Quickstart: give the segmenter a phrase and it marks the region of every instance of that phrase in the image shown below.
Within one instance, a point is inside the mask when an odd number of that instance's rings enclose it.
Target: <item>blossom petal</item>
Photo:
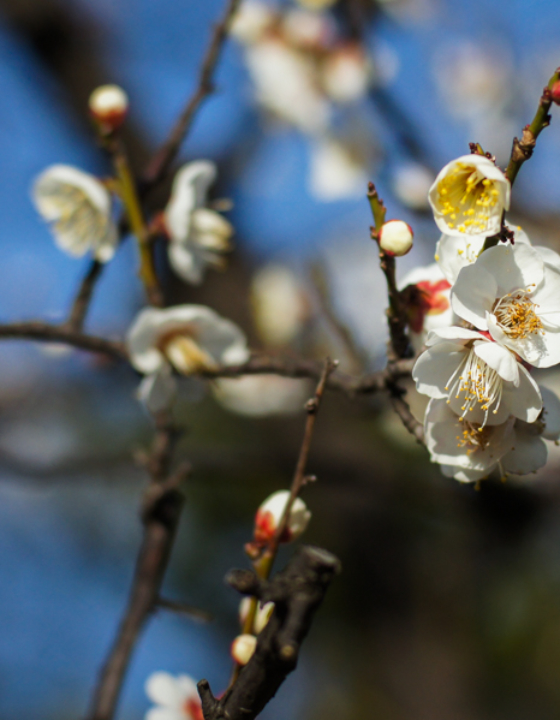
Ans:
[[[534,246],[534,248],[539,254],[546,266],[557,271],[560,271],[560,255],[556,252],[550,248],[543,246]]]
[[[157,339],[160,329],[160,315],[161,311],[155,308],[144,308],[137,316],[127,335],[127,345],[131,363],[136,370],[145,374],[151,374],[159,370],[166,361],[157,346]]]
[[[174,398],[176,393],[177,385],[172,373],[170,365],[166,364],[160,367],[158,371],[144,377],[138,389],[137,394],[139,400],[144,403],[149,410],[154,414],[170,407]]]
[[[486,318],[487,311],[491,310],[497,296],[497,282],[493,275],[475,263],[463,268],[460,272],[451,293],[452,306],[455,313],[482,330],[488,330]]]
[[[542,411],[543,403],[539,387],[526,369],[519,363],[519,383],[517,387],[507,384],[503,387],[502,406],[511,414],[515,417],[528,423],[532,423],[536,421]]]
[[[517,387],[519,380],[519,364],[513,354],[505,348],[493,342],[481,340],[474,343],[474,353],[499,374],[502,379],[506,381],[511,382]]]
[[[473,263],[476,259],[481,251],[487,235],[475,236],[458,237],[442,234],[442,235],[436,246],[436,260],[445,278],[453,285],[455,282],[461,269]]]
[[[161,671],[151,674],[147,679],[145,685],[145,691],[149,698],[154,702],[166,708],[175,708],[180,705],[182,698],[182,694],[176,678],[172,675],[166,672]]]
[[[521,288],[536,288],[544,278],[544,263],[537,251],[529,245],[521,243],[515,245],[503,244],[490,248],[482,253],[476,263],[476,268],[482,268],[496,279],[497,291],[495,298],[504,296],[508,293]]]
[[[522,475],[528,474],[534,472],[545,465],[547,460],[548,452],[546,444],[539,435],[537,435],[531,425],[525,424],[524,426],[517,423],[515,430],[515,442],[513,448],[502,458],[502,466],[506,472]]]
[[[187,675],[183,674],[177,677],[177,683],[180,689],[183,699],[193,697],[197,700],[199,700],[199,696],[197,686],[193,678]]]
[[[180,169],[175,176],[170,199],[164,211],[164,220],[169,234],[174,241],[184,241],[188,237],[190,229],[192,211],[204,204],[207,192],[209,187],[215,179],[217,173],[215,164],[209,161],[201,160],[187,164]]]
[[[183,714],[179,708],[163,707],[155,707],[148,710],[143,720],[183,720]]]
[[[434,328],[428,335],[425,345],[430,346],[438,343],[442,340],[457,341],[466,341],[479,339],[483,337],[478,331],[456,326],[452,326],[444,328]]]
[[[450,379],[456,372],[467,356],[467,352],[463,346],[449,342],[442,342],[429,348],[420,355],[413,368],[412,376],[416,383],[418,392],[434,398],[447,398],[449,394],[448,383]]]
[[[545,387],[539,386],[543,401],[543,414],[541,419],[544,423],[544,429],[542,433],[543,437],[549,440],[558,440],[560,437],[560,400],[555,393]]]
[[[463,483],[472,483],[484,478],[494,469],[493,467],[488,470],[482,471],[477,471],[469,470],[450,465],[440,465],[442,472],[446,477],[451,477]]]
[[[202,281],[206,264],[202,256],[195,246],[185,243],[171,241],[168,247],[168,257],[171,266],[178,276],[190,283],[196,285],[200,284]]]

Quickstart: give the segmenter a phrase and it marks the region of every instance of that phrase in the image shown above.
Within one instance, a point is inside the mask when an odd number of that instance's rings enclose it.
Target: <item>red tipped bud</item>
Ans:
[[[378,233],[378,241],[381,249],[389,255],[396,256],[402,256],[408,253],[412,247],[413,243],[413,232],[410,226],[402,220],[390,220],[383,224]]]
[[[256,514],[255,520],[254,539],[257,544],[264,545],[272,539],[278,527],[290,496],[289,491],[278,491],[267,498],[261,505]],[[280,542],[291,542],[304,532],[311,517],[311,513],[304,502],[300,498],[296,498],[292,506],[285,530],[280,538]]]
[[[256,647],[257,639],[254,635],[242,634],[235,638],[231,646],[231,654],[233,659],[240,665],[246,665],[254,653]]]
[[[94,90],[90,96],[89,101],[89,110],[93,117],[99,124],[101,129],[104,133],[108,133],[112,132],[121,126],[126,117],[128,109],[128,97],[122,88],[116,85],[103,85]]]
[[[555,104],[560,105],[560,80],[557,80],[552,86],[550,89],[550,96],[552,100]]]

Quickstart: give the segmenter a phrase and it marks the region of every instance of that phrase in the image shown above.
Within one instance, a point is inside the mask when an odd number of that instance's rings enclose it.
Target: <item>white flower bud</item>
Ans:
[[[265,544],[272,539],[278,527],[290,496],[290,491],[278,491],[267,498],[261,505],[256,513],[255,522],[254,539],[257,544]],[[311,513],[304,502],[300,498],[296,498],[292,506],[285,531],[280,538],[280,542],[291,542],[301,535],[306,528],[311,517]]]
[[[129,103],[128,97],[122,88],[116,85],[103,85],[94,90],[90,96],[89,101],[89,109],[94,118],[101,124],[104,131],[112,131],[121,126],[126,117]]]
[[[402,220],[390,220],[383,224],[378,234],[379,245],[382,250],[388,254],[394,256],[402,256],[408,253],[412,247],[413,243],[413,232],[410,226]]]
[[[274,609],[274,602],[268,602],[263,605],[258,604],[257,607],[253,624],[253,631],[258,635],[264,628],[267,624],[271,616]],[[241,600],[239,611],[240,622],[243,624],[248,616],[252,600],[250,597],[246,597]]]
[[[242,634],[235,638],[231,646],[231,654],[233,659],[240,665],[246,665],[254,653],[256,647],[257,639],[254,635]]]

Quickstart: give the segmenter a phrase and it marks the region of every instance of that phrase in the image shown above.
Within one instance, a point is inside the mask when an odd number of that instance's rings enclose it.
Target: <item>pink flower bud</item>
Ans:
[[[103,85],[94,90],[90,96],[89,101],[89,110],[96,121],[100,124],[101,128],[104,132],[112,132],[122,125],[126,117],[128,109],[128,98],[123,89],[116,85]]]
[[[247,634],[241,634],[235,638],[231,646],[231,654],[233,659],[240,665],[246,665],[254,653],[256,647],[257,639],[255,636]]]
[[[402,220],[390,220],[383,224],[378,234],[378,241],[381,249],[389,255],[396,256],[402,256],[408,253],[412,247],[413,241],[413,232],[410,226]]]
[[[550,95],[552,100],[555,104],[560,105],[560,80],[557,80],[552,86],[551,90],[550,91]]]
[[[257,544],[264,545],[272,539],[278,527],[290,496],[290,491],[278,491],[267,498],[260,506],[256,514],[255,520],[254,539]],[[311,513],[305,504],[300,498],[296,498],[292,506],[286,528],[280,538],[280,542],[291,542],[304,532],[311,517]]]

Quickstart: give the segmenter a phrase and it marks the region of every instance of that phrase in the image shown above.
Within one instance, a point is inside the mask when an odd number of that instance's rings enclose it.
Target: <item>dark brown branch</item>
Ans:
[[[177,121],[168,138],[154,156],[150,162],[143,176],[145,188],[149,188],[156,184],[164,177],[174,160],[191,126],[197,112],[205,98],[212,93],[214,89],[213,78],[229,28],[231,20],[239,5],[240,0],[228,0],[226,8],[221,21],[215,25],[211,41],[204,57],[199,76],[197,87]]]
[[[158,420],[158,426],[152,450],[147,465],[151,474],[151,480],[142,507],[142,517],[144,525],[144,534],[135,569],[129,600],[112,647],[101,670],[88,715],[88,720],[112,720],[134,647],[146,623],[160,603],[160,591],[172,548],[184,499],[179,489],[188,471],[188,466],[183,466],[169,476],[169,471],[176,432],[168,418],[162,415]]]
[[[422,423],[417,420],[412,413],[408,404],[404,398],[405,391],[396,384],[390,390],[391,403],[395,411],[399,416],[403,425],[410,434],[421,444],[425,445],[424,431]]]
[[[103,264],[96,260],[92,260],[88,270],[81,283],[70,311],[66,325],[70,331],[81,331],[89,308],[95,286],[102,272]]]
[[[237,681],[219,701],[213,695],[207,680],[202,680],[198,685],[205,720],[253,720],[273,697],[289,673],[293,671],[297,664],[300,647],[310,628],[316,611],[321,603],[333,578],[340,570],[340,564],[336,557],[322,549],[306,546],[301,549],[284,570],[269,582],[255,580],[248,592],[257,592],[263,602],[275,602],[275,609],[267,625],[258,637],[256,649],[248,664],[241,671]],[[228,574],[229,583],[237,587],[237,572]],[[247,593],[246,577],[240,584],[241,591]],[[246,571],[240,571],[243,577]]]
[[[24,322],[0,325],[0,338],[36,340],[42,342],[59,342],[80,349],[105,354],[120,360],[127,360],[127,354],[123,344],[118,342],[72,330],[63,325],[53,325],[39,321]]]

